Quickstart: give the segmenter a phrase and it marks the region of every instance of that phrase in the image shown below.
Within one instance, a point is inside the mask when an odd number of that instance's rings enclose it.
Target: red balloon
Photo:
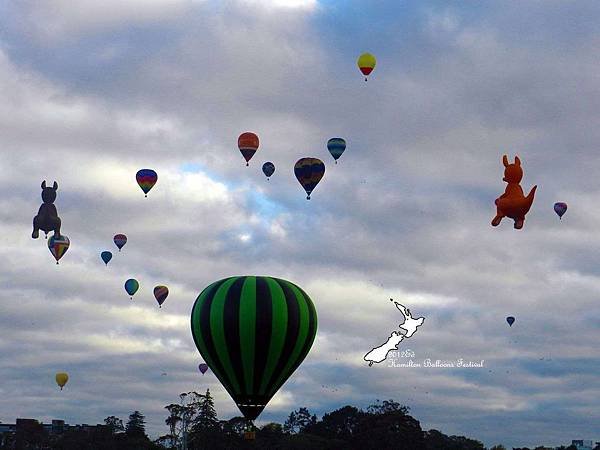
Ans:
[[[247,163],[247,167],[249,164],[249,160],[253,157],[257,150],[259,146],[259,139],[257,135],[251,132],[244,132],[239,136],[238,141],[238,147],[243,156]]]

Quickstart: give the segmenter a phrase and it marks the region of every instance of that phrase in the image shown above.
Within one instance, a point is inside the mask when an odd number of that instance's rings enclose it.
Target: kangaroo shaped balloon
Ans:
[[[43,203],[40,207],[37,215],[33,219],[33,227],[32,238],[37,239],[39,236],[39,230],[44,231],[46,238],[50,231],[54,231],[54,237],[60,238],[60,234],[61,220],[58,215],[56,206],[53,204],[57,196],[56,192],[58,188],[58,184],[54,180],[53,187],[46,187],[46,181],[44,180],[41,185],[42,191],[42,197]]]
[[[520,229],[524,226],[525,216],[530,209],[532,205],[537,187],[537,185],[533,187],[526,197],[520,185],[523,176],[523,172],[520,159],[516,156],[514,164],[509,164],[507,155],[503,155],[503,163],[505,167],[503,181],[508,183],[504,193],[494,201],[497,207],[497,213],[491,223],[492,226],[498,226],[504,217],[508,217],[514,220],[514,229]]]

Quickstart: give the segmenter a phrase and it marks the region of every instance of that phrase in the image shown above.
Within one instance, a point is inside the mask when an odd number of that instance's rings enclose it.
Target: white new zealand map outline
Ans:
[[[399,324],[400,332],[396,331],[393,331],[385,343],[379,346],[375,347],[364,356],[363,359],[368,362],[370,367],[375,363],[380,363],[386,359],[389,352],[393,350],[397,350],[400,343],[405,338],[410,338],[424,322],[425,318],[422,317],[415,319],[411,315],[410,310],[401,304],[390,299],[395,305],[397,309],[401,312],[404,317],[404,322]]]

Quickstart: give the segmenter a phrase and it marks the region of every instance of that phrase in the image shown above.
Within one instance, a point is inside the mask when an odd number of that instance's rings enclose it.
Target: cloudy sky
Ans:
[[[290,411],[304,405],[319,415],[348,404],[366,407],[377,399],[392,398],[408,406],[424,428],[474,437],[489,445],[560,445],[577,438],[598,440],[600,381],[600,207],[600,157],[599,3],[592,1],[461,2],[292,0],[105,0],[0,2],[0,190],[0,329],[0,421],[13,422],[15,417],[64,418],[70,423],[98,423],[111,414],[125,419],[136,408],[146,414],[151,437],[167,433],[164,405],[175,402],[182,391],[211,389],[221,419],[240,413],[213,375],[197,373],[200,358],[190,334],[189,315],[196,296],[211,282],[230,275],[272,275],[296,282],[314,299],[319,319],[317,338],[306,360],[268,405],[258,422],[283,421]],[[370,367],[361,357],[396,329],[402,317],[388,298],[401,302],[426,321],[415,335],[400,345],[415,352],[415,363],[425,359],[486,361],[481,369]],[[502,154],[524,161],[524,191],[538,184],[537,196],[522,231],[514,230],[510,220],[493,229],[494,199],[504,192]],[[31,239],[31,222],[40,204],[40,181],[59,182],[57,207],[72,246],[57,267],[42,238]],[[293,174],[293,162],[308,155],[326,162],[326,173],[309,202]],[[237,148],[237,136],[244,131],[256,131],[262,142],[248,168]],[[134,180],[140,168],[155,168],[160,180],[146,199]],[[369,50],[379,61],[367,84],[356,67],[356,57]],[[344,136],[349,146],[336,166],[326,150],[327,139]],[[151,293],[155,284],[168,284],[170,296],[160,311]],[[131,302],[122,285],[133,276],[142,286]],[[53,381],[56,371],[67,371],[71,379],[62,393]],[[570,208],[561,222],[551,208],[555,201],[567,202]],[[124,232],[130,240],[118,254],[111,237]],[[269,182],[259,168],[269,159],[277,168]],[[98,257],[103,249],[116,254],[107,268]],[[510,314],[517,318],[511,329],[504,319]]]

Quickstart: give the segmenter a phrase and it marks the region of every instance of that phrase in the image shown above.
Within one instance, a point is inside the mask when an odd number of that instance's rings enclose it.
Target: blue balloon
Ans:
[[[262,168],[263,173],[267,176],[267,180],[274,173],[275,169],[275,167],[273,163],[271,162],[265,162],[262,167]]]
[[[506,319],[507,323],[508,321],[509,326],[513,327],[512,326],[512,325],[515,321],[515,318],[511,316],[508,316]]]
[[[108,262],[112,259],[112,253],[109,251],[103,251],[100,256],[107,266]]]
[[[327,143],[327,147],[330,153],[334,158],[337,165],[337,161],[346,149],[346,141],[342,138],[331,138]]]
[[[132,300],[132,296],[136,293],[139,287],[139,282],[135,279],[128,279],[125,283],[124,287],[126,291],[131,297],[130,297]]]
[[[562,219],[563,214],[564,215],[568,208],[566,203],[562,202],[558,202],[554,204],[554,210],[559,217],[559,219]]]

